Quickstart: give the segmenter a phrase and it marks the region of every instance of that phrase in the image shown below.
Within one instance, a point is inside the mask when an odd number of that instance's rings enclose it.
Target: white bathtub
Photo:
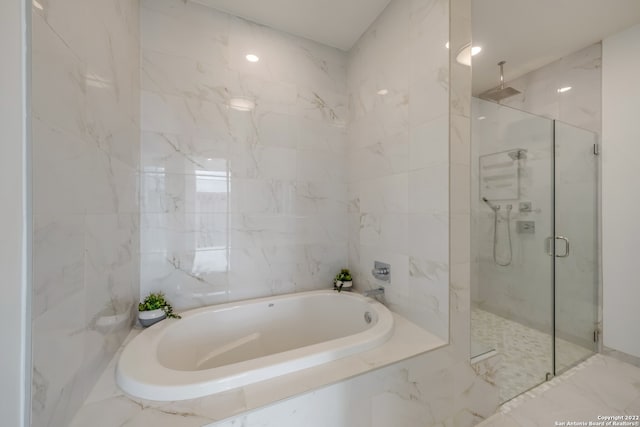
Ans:
[[[116,372],[117,383],[128,394],[145,399],[164,401],[192,399],[243,386],[328,362],[374,348],[387,341],[393,332],[393,316],[386,307],[374,300],[354,293],[329,291],[313,291],[205,307],[185,312],[179,320],[167,319],[145,330],[127,344],[120,357]]]

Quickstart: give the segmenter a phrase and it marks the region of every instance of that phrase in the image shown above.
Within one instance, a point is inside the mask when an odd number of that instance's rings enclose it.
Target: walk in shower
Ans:
[[[501,400],[506,401],[576,364],[596,351],[597,340],[598,262],[597,217],[597,135],[589,131],[474,97],[472,106],[472,359],[495,357],[495,380],[500,389]]]

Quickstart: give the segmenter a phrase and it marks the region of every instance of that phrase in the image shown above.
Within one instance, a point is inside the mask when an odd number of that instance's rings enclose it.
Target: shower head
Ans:
[[[500,85],[481,94],[478,96],[482,99],[493,101],[498,103],[502,100],[509,97],[519,94],[521,92],[511,87],[504,87],[504,78],[503,67],[506,61],[500,61],[498,64],[500,68]]]
[[[514,150],[507,153],[509,157],[513,160],[526,159],[527,155],[527,150],[523,149],[516,149],[518,150]]]
[[[479,95],[480,98],[483,99],[496,102],[498,103],[502,100],[521,93],[521,92],[511,87],[504,88],[495,88],[485,92]]]

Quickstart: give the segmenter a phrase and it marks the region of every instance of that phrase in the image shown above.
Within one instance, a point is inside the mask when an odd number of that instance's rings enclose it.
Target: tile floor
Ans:
[[[493,348],[502,357],[495,373],[495,382],[500,390],[500,401],[505,402],[545,381],[547,372],[552,372],[552,356],[550,335],[480,309],[474,308],[472,312],[472,340],[476,342],[476,348]],[[567,368],[587,358],[592,354],[590,350],[561,339],[557,339],[557,358],[558,372],[562,372]]]
[[[563,374],[519,396],[502,406],[498,412],[478,425],[479,427],[579,426],[640,427],[640,422],[637,418],[640,414],[640,368],[603,355],[597,354]],[[616,417],[607,420],[601,417]]]

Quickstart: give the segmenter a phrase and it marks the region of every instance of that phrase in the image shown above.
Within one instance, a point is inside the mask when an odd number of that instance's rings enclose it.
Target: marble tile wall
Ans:
[[[347,189],[346,126],[347,117],[346,53],[264,27],[194,3],[175,0],[143,0],[141,4],[141,95],[142,109],[141,172],[141,295],[162,290],[177,309],[270,295],[330,287],[335,273],[347,264]],[[239,111],[229,106],[238,98],[256,104],[252,111]],[[249,63],[244,56],[252,52],[260,57],[259,63]]]
[[[379,370],[211,425],[277,426],[387,426],[444,425],[471,426],[494,412],[498,402],[496,387],[476,374],[469,364],[470,260],[469,225],[470,69],[451,61],[444,46],[450,34],[453,51],[470,42],[470,0],[395,0],[353,51],[349,63],[350,107],[346,115],[346,99],[334,94],[332,112],[317,112],[331,103],[314,98],[312,109],[301,108],[314,116],[313,161],[299,163],[306,176],[335,178],[334,171],[321,165],[332,152],[344,156],[346,140],[350,146],[340,179],[349,181],[349,194],[334,198],[309,194],[307,204],[341,212],[349,221],[349,259],[359,288],[379,285],[368,278],[374,256],[393,263],[398,276],[387,289],[390,306],[433,332],[448,337],[451,345]],[[296,199],[286,197],[286,186],[293,176],[286,163],[269,164],[260,153],[231,158],[207,168],[207,161],[227,152],[227,144],[195,147],[207,137],[219,142],[226,138],[237,148],[244,141],[254,141],[252,147],[268,149],[255,135],[232,138],[205,119],[217,113],[229,118],[225,124],[243,120],[221,106],[207,105],[207,96],[230,97],[223,83],[204,82],[183,91],[178,100],[165,91],[143,90],[143,110],[158,107],[158,111],[168,111],[164,100],[172,98],[180,114],[165,114],[153,122],[168,129],[143,130],[143,157],[153,152],[145,138],[155,141],[165,161],[145,170],[143,184],[158,187],[159,196],[143,190],[142,201],[156,207],[160,225],[171,211],[191,220],[189,227],[159,228],[159,232],[142,231],[143,239],[160,237],[159,248],[183,247],[197,241],[219,242],[216,228],[187,213],[195,206],[197,170],[220,172],[217,177],[246,172],[248,182],[270,190],[242,198],[242,193],[226,192],[224,198],[208,197],[201,203],[228,221],[244,209],[256,209],[228,227],[220,216],[211,218],[230,230],[230,241],[246,245],[257,243],[258,251],[246,248],[248,267],[268,272],[273,263],[262,256],[275,257],[286,267],[287,255],[303,247],[292,245],[291,251],[279,249],[315,230],[278,228],[277,213],[284,213]],[[189,21],[188,29],[199,28],[200,39],[222,48],[233,38],[214,39],[209,24],[215,15],[223,28],[240,24],[262,34],[261,40],[284,36],[180,2],[143,2],[143,27],[151,15],[160,22],[153,37],[160,37],[157,48],[170,50],[163,75],[184,58],[191,73],[200,79],[209,66],[176,43],[176,23]],[[163,286],[184,306],[216,301],[208,283],[192,267],[193,254],[158,261],[166,266],[161,279],[146,279],[143,261],[143,283]],[[147,415],[123,422],[139,426],[151,422],[190,426],[208,425],[206,419],[188,411],[179,413],[144,411]],[[237,282],[219,280],[219,299],[235,298]],[[300,155],[302,140],[278,140],[292,151],[291,157]],[[254,282],[263,287],[255,292],[272,292],[275,281]],[[208,235],[199,235],[200,223],[215,231]],[[278,249],[259,246],[268,239],[278,243]],[[160,249],[157,257],[166,257],[174,249]],[[344,129],[345,120],[353,121],[347,138]],[[179,175],[160,182],[154,175]],[[317,269],[332,262],[331,256],[318,263]],[[248,68],[241,58],[233,59],[228,61]],[[282,174],[272,180],[264,179],[262,174]],[[411,311],[418,309],[429,313],[422,318]],[[298,117],[288,117],[290,126],[297,126]],[[383,197],[376,197],[376,184],[381,185]],[[316,222],[325,217],[310,209]],[[299,284],[290,282],[288,291],[298,290]],[[244,74],[230,71],[234,78],[245,78]],[[144,41],[143,60],[150,54]],[[389,92],[383,97],[376,93],[384,88]],[[143,80],[149,71],[143,63]],[[323,132],[334,129],[331,138]],[[209,45],[208,54],[218,51]],[[178,77],[173,84],[184,84]],[[254,90],[265,88],[257,83]]]
[[[497,403],[494,386],[477,376],[467,361],[456,361],[449,351],[436,351],[309,393],[224,421],[207,425],[211,427],[228,427],[240,425],[247,427],[294,427],[302,425],[313,427],[389,427],[442,426],[446,425],[461,426],[473,426],[494,413]]]
[[[357,290],[385,286],[385,298],[390,308],[444,339],[448,339],[449,257],[449,109],[449,53],[447,49],[449,1],[398,0],[392,2],[365,33],[350,52],[348,71],[349,109],[348,143],[349,149],[349,264],[354,274],[354,282]],[[385,283],[374,278],[371,273],[375,260],[391,264],[391,283]]]
[[[430,65],[445,68],[443,72],[450,80],[445,98],[441,100],[446,106],[448,141],[443,149],[448,154],[449,170],[448,214],[444,217],[452,221],[444,246],[451,280],[446,286],[449,296],[447,302],[449,317],[449,346],[353,379],[212,425],[219,426],[294,426],[303,423],[311,427],[331,425],[342,426],[392,426],[441,425],[470,426],[476,424],[489,413],[493,413],[498,406],[498,393],[493,375],[481,370],[475,372],[469,363],[470,339],[470,277],[471,263],[469,174],[471,154],[470,112],[471,94],[471,69],[457,63],[447,55],[444,62]],[[452,51],[456,52],[471,41],[471,17],[469,0],[452,0],[443,4],[448,7],[444,16],[431,22],[433,28],[442,25],[449,34]],[[357,217],[358,199],[350,196],[350,237],[357,229]],[[405,0],[394,0],[385,13],[397,14]],[[438,2],[423,2],[426,9],[412,8],[436,14]],[[350,243],[350,261],[359,255],[358,246]],[[391,165],[388,160],[375,165],[375,169]],[[435,96],[430,108],[439,108]],[[384,144],[370,150],[380,152]],[[424,50],[425,55],[433,54],[432,50]],[[396,303],[393,310],[403,310]],[[329,412],[322,408],[333,408]],[[380,86],[371,84],[373,89]],[[369,287],[375,284],[366,282]],[[439,49],[440,45],[431,48]]]
[[[66,426],[83,401],[103,369],[131,328],[133,308],[139,294],[139,220],[138,197],[139,131],[139,95],[138,2],[125,0],[93,0],[89,1],[49,0],[32,3],[32,76],[33,273],[32,318],[33,372],[32,426]]]

